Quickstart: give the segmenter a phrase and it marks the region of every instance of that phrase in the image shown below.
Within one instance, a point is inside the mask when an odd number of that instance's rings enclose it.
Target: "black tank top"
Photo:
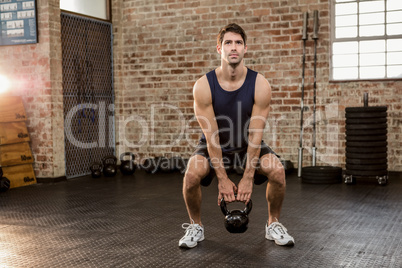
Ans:
[[[248,129],[254,103],[254,99],[256,78],[258,73],[247,68],[247,73],[246,78],[243,84],[239,89],[232,91],[227,91],[222,88],[218,82],[216,74],[214,70],[206,74],[210,87],[212,98],[212,103],[219,130],[219,137],[221,148],[224,153],[240,151],[247,147],[248,143]],[[201,139],[202,142],[206,142],[204,134]]]

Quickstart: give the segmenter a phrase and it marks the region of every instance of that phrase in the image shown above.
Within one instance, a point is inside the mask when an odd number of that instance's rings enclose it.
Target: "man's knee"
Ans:
[[[270,172],[270,177],[272,178],[271,181],[280,184],[285,184],[285,171],[283,166],[281,165],[282,166],[274,167]]]
[[[283,166],[277,157],[273,155],[269,155],[269,156],[262,159],[261,160],[259,173],[263,174],[263,175],[267,176],[270,183],[274,183],[282,185],[285,185],[285,170]]]
[[[195,188],[199,186],[200,184],[201,179],[200,175],[195,172],[191,170],[187,170],[184,176],[184,186],[185,190],[190,191]]]
[[[208,162],[206,159],[201,156],[193,156],[190,160],[188,164],[188,166],[184,176],[184,186],[185,190],[190,190],[199,187],[201,183],[201,180],[207,175],[209,171],[209,167]]]

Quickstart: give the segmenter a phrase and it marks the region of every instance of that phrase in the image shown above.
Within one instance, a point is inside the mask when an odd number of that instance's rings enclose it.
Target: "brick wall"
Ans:
[[[311,158],[313,82],[312,10],[319,10],[320,22],[318,48],[317,91],[317,163],[344,166],[345,142],[344,108],[350,106],[361,106],[364,91],[370,95],[370,105],[387,105],[389,109],[388,131],[389,155],[389,170],[402,171],[401,145],[401,107],[402,81],[329,83],[330,12],[328,1],[320,0],[257,1],[245,0],[232,1],[226,0],[185,1],[179,0],[158,0],[154,1],[132,0],[123,1],[113,0],[112,4],[115,39],[114,38],[117,148],[119,153],[130,150],[137,153],[141,157],[176,154],[189,157],[200,134],[193,117],[192,86],[197,79],[220,64],[219,56],[216,51],[216,36],[220,28],[230,22],[239,23],[248,33],[248,51],[245,61],[247,66],[262,73],[271,84],[273,95],[270,117],[264,138],[277,153],[297,164],[297,150],[299,146],[302,44],[301,38],[303,12],[309,11],[309,40],[307,44],[307,58],[305,92],[305,102],[309,109],[305,114],[304,155],[304,165],[310,165]]]
[[[35,172],[37,177],[56,177],[65,175],[64,160],[64,143],[61,74],[60,18],[59,0],[52,0],[50,1],[38,1],[38,19],[39,43],[27,45],[5,46],[0,46],[0,73],[8,77],[12,84],[10,90],[5,94],[22,96],[28,119],[27,124],[31,139],[31,146],[35,160],[34,166]]]
[[[245,28],[249,37],[248,47],[249,51],[245,59],[247,66],[262,73],[272,85],[273,101],[264,139],[285,159],[297,164],[297,149],[299,145],[301,63],[302,49],[301,32],[303,12],[318,9],[320,13],[320,26],[318,48],[317,93],[317,117],[319,121],[317,129],[318,164],[345,165],[344,108],[350,106],[361,106],[364,91],[370,95],[370,105],[387,105],[389,109],[388,124],[388,152],[389,170],[402,171],[401,144],[401,109],[402,81],[329,83],[329,1],[309,0],[269,1],[234,1],[130,0],[124,1],[112,0],[114,39],[114,55],[116,110],[116,129],[117,155],[126,150],[136,152],[139,158],[173,154],[188,157],[191,153],[200,133],[192,108],[192,86],[197,79],[220,64],[215,38],[220,27],[230,22],[237,22]],[[65,175],[64,158],[64,145],[59,0],[38,1],[39,44],[0,47],[0,73],[7,76],[13,83],[9,94],[22,96],[28,117],[28,123],[35,160],[34,166],[37,177],[56,177]],[[310,165],[312,92],[313,72],[313,43],[310,37],[307,46],[306,90],[305,101],[309,109],[305,114],[306,125],[304,139],[305,154],[304,165]],[[312,18],[309,19],[309,34],[311,38]]]

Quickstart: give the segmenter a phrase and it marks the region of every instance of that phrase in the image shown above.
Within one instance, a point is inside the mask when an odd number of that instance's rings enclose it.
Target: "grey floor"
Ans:
[[[374,179],[358,179],[356,185],[335,184],[327,185],[315,185],[301,184],[294,171],[287,179],[288,185],[281,221],[295,238],[295,247],[280,247],[264,238],[264,224],[267,217],[265,197],[265,185],[254,187],[253,200],[254,206],[250,216],[249,230],[243,234],[229,234],[223,226],[223,216],[216,204],[217,196],[216,182],[207,188],[203,188],[203,220],[206,238],[197,248],[186,250],[178,248],[178,241],[184,233],[181,224],[188,221],[181,193],[182,179],[179,173],[150,175],[138,170],[133,176],[127,177],[120,174],[113,178],[95,179],[84,177],[56,183],[40,184],[14,189],[0,195],[0,267],[221,267],[402,267],[402,176],[397,174],[391,175],[388,186],[379,186]]]

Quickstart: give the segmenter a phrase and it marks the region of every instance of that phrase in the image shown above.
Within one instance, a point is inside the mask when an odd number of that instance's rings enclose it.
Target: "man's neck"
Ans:
[[[220,68],[218,68],[221,73],[220,72],[220,76],[226,81],[231,82],[239,81],[237,80],[243,79],[244,75],[247,70],[247,69],[244,65],[243,61],[242,61],[237,65],[236,66],[225,64],[227,63],[222,63]]]

